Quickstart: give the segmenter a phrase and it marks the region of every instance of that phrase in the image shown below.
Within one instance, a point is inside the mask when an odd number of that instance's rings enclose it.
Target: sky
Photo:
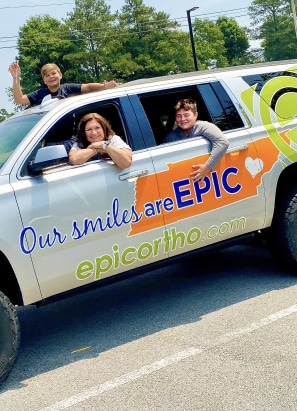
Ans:
[[[13,112],[13,104],[8,99],[6,89],[12,86],[12,78],[8,70],[9,65],[14,61],[18,53],[16,47],[19,28],[26,24],[27,20],[34,16],[41,16],[47,14],[54,18],[61,20],[67,17],[67,13],[74,10],[75,0],[26,0],[26,3],[22,0],[1,0],[0,7],[0,109],[5,108],[9,113]],[[143,0],[144,5],[152,7],[158,12],[164,12],[169,15],[170,19],[175,19],[181,24],[183,30],[188,31],[187,11],[195,7],[200,8],[190,13],[192,18],[206,18],[215,21],[221,14],[235,19],[240,26],[249,26],[248,9],[253,0],[241,0],[237,2],[233,0],[184,0],[180,1],[166,0]],[[106,0],[106,3],[110,5],[112,12],[120,11],[125,2],[124,0]],[[44,61],[42,65],[48,63]]]

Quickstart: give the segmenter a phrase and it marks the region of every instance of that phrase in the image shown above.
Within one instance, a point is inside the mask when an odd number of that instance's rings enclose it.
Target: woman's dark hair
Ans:
[[[81,119],[78,125],[76,139],[77,143],[80,148],[84,148],[88,147],[90,143],[86,138],[85,127],[88,122],[93,119],[97,121],[101,126],[103,130],[104,136],[104,140],[107,141],[111,136],[115,135],[115,133],[112,128],[109,122],[103,117],[97,113],[90,113],[85,115],[81,118]]]

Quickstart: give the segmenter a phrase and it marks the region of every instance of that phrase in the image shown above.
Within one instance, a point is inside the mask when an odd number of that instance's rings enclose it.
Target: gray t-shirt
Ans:
[[[193,128],[188,136],[184,136],[181,129],[178,127],[165,136],[164,143],[182,140],[182,139],[194,137],[203,137],[207,139],[211,142],[212,147],[211,151],[210,156],[206,163],[210,170],[213,170],[225,153],[229,145],[229,143],[227,139],[223,133],[215,124],[205,121],[197,120]]]

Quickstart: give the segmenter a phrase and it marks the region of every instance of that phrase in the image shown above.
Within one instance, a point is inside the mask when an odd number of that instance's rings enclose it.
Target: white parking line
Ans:
[[[72,406],[85,401],[92,397],[98,396],[103,393],[115,389],[120,386],[150,374],[186,359],[202,353],[206,351],[212,347],[222,345],[227,343],[234,339],[270,324],[292,314],[297,312],[297,304],[287,308],[262,319],[257,322],[252,323],[247,326],[235,330],[220,337],[212,342],[208,347],[203,349],[194,347],[179,352],[173,355],[147,365],[97,386],[52,405],[39,411],[59,411],[64,410]]]

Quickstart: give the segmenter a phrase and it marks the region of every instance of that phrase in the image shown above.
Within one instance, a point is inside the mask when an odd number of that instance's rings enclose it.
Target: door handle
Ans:
[[[248,147],[247,144],[242,144],[244,145],[235,146],[228,149],[227,148],[226,154],[231,153],[232,153],[245,150],[249,148]]]
[[[148,174],[148,170],[146,169],[142,169],[144,170],[138,170],[130,171],[126,173],[122,174],[119,176],[119,180],[122,181],[130,179],[132,179],[143,176]]]

